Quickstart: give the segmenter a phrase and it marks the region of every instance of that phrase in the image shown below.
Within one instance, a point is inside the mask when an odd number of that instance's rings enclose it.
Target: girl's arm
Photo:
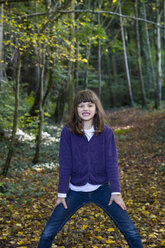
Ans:
[[[120,184],[119,175],[117,153],[115,138],[113,133],[111,129],[109,128],[107,129],[108,133],[106,136],[107,139],[106,144],[106,163],[107,175],[111,185],[111,190],[112,192],[111,197],[109,203],[110,206],[114,200],[123,210],[126,210],[126,206],[120,194],[114,193],[113,195],[113,192],[120,192]]]
[[[64,127],[62,131],[60,141],[59,160],[59,180],[58,189],[58,193],[62,193],[67,194],[69,186],[69,182],[71,174],[72,163],[71,150],[71,141],[70,132],[68,128],[66,127]]]
[[[111,186],[111,192],[120,192],[120,183],[119,176],[118,163],[117,152],[115,138],[113,133],[111,129],[108,127],[106,131],[106,145],[105,150],[106,166],[106,170],[107,176]]]

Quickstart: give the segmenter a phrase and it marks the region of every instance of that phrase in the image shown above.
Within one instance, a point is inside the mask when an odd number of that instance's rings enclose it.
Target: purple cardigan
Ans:
[[[120,192],[120,185],[118,168],[117,157],[116,145],[113,133],[111,129],[107,124],[104,129],[100,134],[96,135],[94,134],[89,142],[84,134],[83,136],[74,134],[70,131],[69,127],[65,126],[62,131],[60,141],[59,164],[60,164],[59,171],[59,178],[58,193],[67,193],[69,186],[69,182],[77,186],[84,186],[87,182],[94,185],[101,184],[105,184],[110,182],[112,192]]]

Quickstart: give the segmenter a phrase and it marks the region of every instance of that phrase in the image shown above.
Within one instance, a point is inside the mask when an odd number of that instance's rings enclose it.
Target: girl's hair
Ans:
[[[91,102],[95,104],[96,106],[96,113],[93,119],[93,123],[95,131],[95,134],[101,133],[104,129],[105,119],[105,113],[103,109],[102,105],[98,97],[93,91],[89,90],[83,90],[79,92],[78,93],[75,98],[73,103],[73,107],[69,122],[68,123],[69,126],[71,131],[72,132],[76,134],[82,135],[84,134],[83,129],[83,123],[81,119],[78,115],[77,108],[80,103],[85,102]]]

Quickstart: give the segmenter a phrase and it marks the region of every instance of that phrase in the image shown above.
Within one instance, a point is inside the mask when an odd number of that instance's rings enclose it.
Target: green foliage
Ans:
[[[124,129],[120,128],[122,129],[117,129],[113,132],[116,134],[123,134],[129,132],[129,129]]]
[[[13,116],[14,112],[14,104],[15,100],[13,88],[13,82],[5,82],[4,85],[3,91],[0,92],[0,127],[3,129],[8,129],[12,127]]]
[[[25,82],[24,70],[31,66],[41,67],[41,57],[45,51],[46,58],[45,72],[53,70],[53,85],[47,101],[45,107],[47,115],[54,113],[57,97],[60,90],[64,88],[69,88],[67,79],[68,67],[69,62],[72,61],[72,69],[73,87],[75,82],[75,73],[77,69],[75,62],[78,63],[78,70],[79,76],[78,89],[84,89],[84,73],[87,63],[87,46],[90,47],[90,55],[88,63],[89,76],[88,77],[88,87],[98,92],[98,40],[101,40],[102,62],[102,97],[104,108],[125,106],[129,105],[128,89],[125,68],[119,16],[104,13],[100,14],[100,25],[98,25],[98,15],[91,13],[59,14],[58,9],[71,10],[70,2],[66,8],[64,8],[66,1],[45,1],[39,0],[25,3],[13,2],[12,4],[4,3],[4,15],[3,19],[4,35],[4,57],[2,61],[6,69],[6,73],[9,78],[14,77],[15,69],[14,63],[17,55],[17,50],[20,50],[22,62],[21,75]],[[139,75],[137,63],[137,53],[135,35],[135,21],[129,18],[123,18],[123,23],[124,27],[129,69],[135,104],[141,104],[141,92],[139,84]],[[21,91],[20,105],[19,110],[19,120],[18,127],[26,130],[35,134],[38,126],[38,118],[27,115],[34,101],[34,95],[27,96]],[[2,97],[0,101],[0,115],[0,127],[11,128],[14,109],[14,96],[12,87],[2,93]],[[92,2],[75,1],[75,9],[100,11],[110,11],[115,12],[119,1],[113,0],[114,1]],[[146,59],[144,49],[149,52],[145,45],[141,50],[141,56],[143,76],[147,99],[147,103],[153,103],[155,96],[154,82],[149,83],[146,71]],[[156,77],[157,71],[157,49],[155,44],[156,36],[155,30],[156,26],[147,24],[151,49],[152,60]],[[122,14],[134,17],[134,3],[130,0],[122,4]],[[152,20],[156,20],[157,11],[156,13],[155,3],[150,3],[147,0],[146,5],[147,16],[153,16]],[[142,20],[139,24],[141,43],[143,46],[145,38],[145,24]],[[143,18],[143,1],[139,1],[139,16]],[[162,94],[165,98],[165,90],[164,77],[162,77]],[[58,14],[53,16],[52,20],[49,20],[51,11],[56,10]],[[109,58],[109,65],[107,65],[105,53]],[[163,45],[161,46],[162,58],[164,57]],[[44,82],[44,90],[46,91],[48,85]],[[162,2],[159,0],[159,10],[162,6]],[[49,15],[43,15],[42,13],[50,11]],[[29,77],[28,85],[33,84]],[[27,54],[29,55],[27,64],[24,63],[27,58]],[[164,68],[164,60],[162,60],[162,68]],[[24,18],[16,18],[19,16],[24,16]],[[78,44],[80,49],[76,50]],[[25,87],[24,92],[29,87]],[[42,15],[34,15],[37,13]],[[115,80],[115,72],[117,76]],[[70,91],[74,90],[74,86]]]

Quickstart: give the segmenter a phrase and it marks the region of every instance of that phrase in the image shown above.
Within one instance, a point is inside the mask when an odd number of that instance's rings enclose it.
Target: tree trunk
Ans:
[[[4,6],[3,5],[5,4],[1,4],[0,7],[0,91],[2,88],[2,86],[4,82],[4,64],[3,59],[4,61],[3,50],[3,10]]]
[[[102,40],[98,39],[98,80],[99,92],[98,94],[100,99],[101,99],[102,89],[102,82],[101,67],[101,59],[102,55],[101,46],[101,41]],[[98,23],[99,27],[101,23],[101,18],[99,13],[98,15]],[[99,1],[99,9],[101,8],[101,4]]]
[[[87,62],[85,66],[85,78],[84,89],[87,90],[88,88],[88,70],[89,64],[90,50],[90,43],[91,42],[87,41],[86,48],[86,56]]]
[[[45,49],[43,49],[41,62],[42,66],[40,70],[40,91],[39,108],[39,116],[38,131],[36,139],[36,148],[34,157],[33,162],[35,164],[39,162],[40,151],[40,147],[42,136],[43,125],[44,119],[44,112],[43,105],[44,85],[44,81],[45,65],[45,56],[46,52]]]
[[[43,98],[43,105],[42,103],[43,107],[43,109],[46,103],[46,101],[51,90],[53,82],[53,71],[52,66],[49,70],[48,75],[49,73],[48,83],[46,88],[46,92]]]
[[[150,40],[149,39],[148,25],[145,21],[144,25],[145,23],[145,33],[146,37],[147,49],[148,59],[150,63],[151,72],[152,84],[154,88],[154,93],[155,91],[156,84],[155,79],[155,74],[153,62],[151,50]],[[146,10],[146,6],[143,0],[143,9],[144,19],[147,19]]]
[[[10,164],[14,151],[15,140],[17,128],[18,118],[19,99],[19,88],[20,78],[21,64],[21,60],[20,55],[18,50],[17,66],[16,71],[16,81],[15,98],[15,109],[13,121],[13,125],[12,132],[11,141],[9,147],[9,149],[6,161],[4,165],[3,171],[2,174],[6,176],[8,172],[10,165]]]
[[[162,77],[161,58],[161,36],[160,25],[159,27],[160,23],[161,14],[159,10],[159,1],[157,0],[157,25],[158,23],[157,30],[157,92],[156,96],[157,94],[156,108],[159,108],[161,106],[162,90],[161,81]]]
[[[133,107],[133,96],[131,83],[130,78],[128,63],[127,57],[127,53],[125,41],[124,31],[123,22],[122,16],[121,15],[120,18],[120,25],[121,29],[122,41],[123,45],[124,57],[126,72],[127,78],[128,88],[129,94],[130,106]],[[119,10],[120,16],[122,13],[121,8],[121,4],[119,1]]]
[[[138,19],[136,19],[136,37],[137,53],[138,67],[139,71],[139,75],[140,85],[142,97],[142,107],[147,107],[146,98],[144,84],[142,72],[141,55],[140,39],[139,34],[139,23]],[[138,0],[136,0],[135,5],[135,14],[136,18],[138,18]]]
[[[55,121],[55,123],[61,123],[61,122],[63,118],[65,104],[67,92],[67,85],[63,85],[65,86],[61,88],[59,92],[58,98],[56,102],[56,107],[55,112],[53,118]]]
[[[76,56],[75,71],[75,78],[76,80],[75,85],[75,92],[77,95],[79,84],[79,38],[77,38],[76,45]],[[78,33],[78,30],[77,31]]]
[[[114,107],[115,103],[115,100],[113,88],[112,86],[114,82],[115,83],[115,79],[114,80],[113,82],[112,79],[112,74],[113,73],[113,77],[114,79],[115,77],[114,74],[115,73],[113,69],[113,65],[112,68],[113,71],[112,73],[111,71],[111,70],[109,54],[107,52],[106,56],[107,64],[107,72],[109,77],[108,80],[108,84],[109,88],[108,86],[109,90],[110,98],[109,104],[110,102],[110,107]],[[112,64],[114,63],[113,58],[113,54],[112,57]]]
[[[68,63],[68,112],[70,112],[72,108],[72,106],[74,95],[74,85],[72,71],[73,64],[71,59],[70,59]],[[71,29],[70,40],[73,45],[74,48],[75,44],[73,42],[73,38],[74,26],[72,26]],[[71,25],[73,25],[75,17],[75,14],[73,13],[70,14]],[[71,10],[74,11],[75,9],[75,0],[72,0],[71,5]],[[70,55],[72,59],[74,56],[74,52],[72,47],[70,53]]]
[[[164,18],[164,24],[165,22],[165,0],[164,0],[163,5],[163,11],[164,15],[163,20]],[[161,49],[165,50],[165,28],[164,31],[163,35],[164,43],[164,47]],[[164,55],[164,66],[163,66],[165,69],[165,52]],[[165,77],[164,79],[164,86],[165,84]],[[165,70],[164,71],[165,73]],[[164,73],[163,72],[163,74],[164,74]]]

